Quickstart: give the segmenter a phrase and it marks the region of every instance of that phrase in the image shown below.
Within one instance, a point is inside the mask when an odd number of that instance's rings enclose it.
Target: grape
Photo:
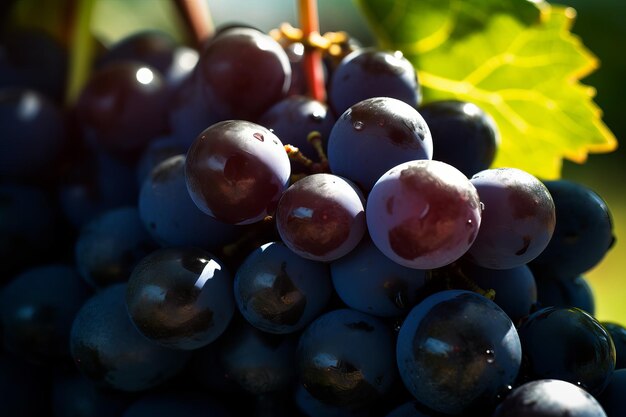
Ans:
[[[128,281],[126,297],[127,310],[132,321],[140,333],[152,341],[169,348],[189,350],[197,349],[214,341],[225,331],[232,317],[235,308],[232,293],[232,279],[229,272],[221,261],[206,251],[196,248],[168,248],[155,251],[144,258],[136,265]]]
[[[287,95],[291,81],[291,69],[288,57],[282,47],[271,37],[257,30],[246,28],[233,28],[223,32],[212,40],[202,52],[197,65],[202,88],[207,100],[213,104],[213,108],[222,120],[231,119],[242,119],[254,121],[273,104]]]
[[[494,160],[499,142],[499,134],[494,120],[485,112],[475,104],[469,102],[454,100],[434,101],[417,108],[429,127],[433,140],[433,158],[452,165],[469,177],[481,171],[489,168]]]
[[[220,358],[229,379],[236,381],[243,389],[255,395],[264,394],[285,390],[292,386],[296,382],[295,355],[297,340],[297,335],[276,335],[263,332],[245,322],[238,321],[231,327],[220,347]]]
[[[414,67],[403,55],[400,51],[384,51],[373,48],[359,48],[343,58],[339,65],[333,72],[330,81],[328,100],[336,115],[340,115],[350,107],[363,100],[376,97],[390,97],[404,102],[413,107],[417,107],[421,101],[421,90]]]
[[[185,174],[185,156],[177,155],[163,161],[156,167],[145,181],[140,190],[138,202],[139,215],[146,229],[151,236],[164,247],[173,246],[196,246],[209,250],[217,250],[222,246],[236,240],[241,233],[243,228],[223,223],[200,211],[191,198],[186,187]]]
[[[341,309],[331,311],[319,317],[305,329],[300,338],[297,350],[297,363],[300,380],[309,393],[318,400],[327,404],[349,408],[358,408],[375,402],[388,392],[397,377],[397,371],[394,364],[393,339],[391,332],[382,321],[366,314],[348,309]]]
[[[610,336],[604,327],[594,318],[582,310],[575,308],[546,307],[533,313],[518,329],[524,355],[521,377],[525,380],[551,378],[567,381],[580,386],[594,395],[601,394],[614,370],[616,358],[615,348]]]
[[[560,417],[564,416],[573,417],[608,417],[596,399],[582,389],[571,383],[556,379],[542,379],[529,382],[516,388],[497,408],[493,417]]]
[[[292,333],[303,328],[320,314],[329,301],[332,289],[328,267],[324,264],[303,258],[297,255],[280,242],[270,242],[263,245],[248,255],[236,272],[234,286],[234,294],[237,307],[246,320],[255,327],[265,332],[279,334]]]
[[[403,404],[394,409],[393,411],[386,415],[386,417],[431,417],[433,414],[427,414],[421,410],[420,404],[416,401],[412,401]]]
[[[124,299],[126,292],[126,284],[114,284],[100,291],[86,302],[79,311],[74,320],[70,336],[70,346],[73,359],[78,369],[91,380],[101,385],[123,391],[134,392],[145,390],[155,387],[177,374],[184,366],[189,356],[186,352],[164,348],[148,340],[139,333],[129,318]]]
[[[170,136],[164,136],[152,140],[146,149],[142,152],[142,156],[137,163],[137,183],[140,188],[143,184],[145,179],[149,177],[153,169],[163,161],[173,156],[187,153],[188,147],[184,145],[174,137]]]
[[[555,210],[554,203],[548,190],[537,178],[526,172],[515,168],[486,169],[474,175],[470,181],[476,188],[485,209],[482,214],[482,223],[477,237],[468,252],[468,259],[480,266],[493,269],[509,269],[525,264],[536,258],[547,246],[555,227]]]
[[[474,187],[464,175],[454,167],[439,161],[417,160],[401,164],[389,170],[376,182],[367,199],[366,212],[367,224],[371,238],[381,252],[397,263],[410,268],[423,269],[431,269],[446,265],[461,257],[468,249],[474,240],[481,224],[481,210],[478,195]]]
[[[158,247],[142,224],[137,208],[130,206],[106,211],[91,221],[82,228],[75,244],[75,260],[79,274],[93,287],[104,287],[113,283],[126,282],[137,262]]]
[[[134,62],[125,61],[105,67],[94,73],[81,93],[76,105],[77,117],[90,144],[103,148],[108,152],[120,155],[127,155],[140,152],[152,139],[166,132],[167,99],[166,88],[161,75],[153,68]]]
[[[55,103],[41,94],[31,90],[19,89],[0,90],[0,177],[35,180],[39,183],[48,178],[53,170],[56,159],[60,157],[66,143],[66,137],[65,126],[62,113]]]
[[[70,359],[70,353],[68,341],[71,327],[76,313],[91,294],[87,285],[73,268],[67,265],[56,264],[29,268],[13,278],[4,289],[2,293],[2,303],[0,307],[4,344],[7,349],[17,355],[36,363],[53,364],[57,362],[61,363]]]
[[[447,290],[432,295],[415,306],[407,316],[399,331],[397,345],[397,363],[404,385],[420,403],[438,412],[454,414],[470,411],[488,410],[493,407],[499,394],[516,380],[522,358],[522,350],[517,332],[511,320],[495,303],[476,293],[460,290]]]
[[[593,294],[589,284],[582,275],[573,279],[561,280],[548,277],[544,277],[538,274],[536,279],[537,289],[537,300],[541,306],[548,307],[546,306],[565,307],[575,307],[583,310],[591,315],[595,315],[595,304]]]
[[[543,252],[532,261],[532,268],[544,270],[555,277],[567,279],[573,278],[587,271],[596,265],[602,259],[613,244],[615,240],[610,212],[604,200],[596,193],[590,189],[580,184],[565,180],[543,182],[554,200],[556,217],[557,221],[552,238]]]
[[[275,104],[260,117],[258,123],[273,131],[280,139],[282,143],[294,146],[301,150],[305,156],[314,159],[317,154],[316,150],[307,139],[310,132],[317,131],[321,135],[323,146],[326,147],[328,138],[336,119],[324,103],[302,96],[290,96]],[[302,167],[296,162],[292,162],[292,172],[302,172]]]
[[[426,271],[409,268],[400,265],[382,254],[369,238],[365,237],[357,247],[347,255],[330,263],[332,279],[335,290],[341,299],[351,308],[379,317],[389,317],[404,316],[418,301],[418,295],[426,280]]]
[[[619,324],[611,322],[600,322],[605,328],[610,335],[615,347],[616,353],[616,364],[615,369],[622,369],[626,368],[626,328]]]
[[[433,151],[431,134],[422,116],[411,106],[399,100],[387,97],[377,97],[360,101],[341,114],[331,131],[328,143],[328,160],[332,173],[348,178],[368,192],[381,175],[398,164],[417,159],[431,159]]]
[[[314,397],[301,385],[296,388],[295,397],[295,401],[298,408],[305,416],[310,417],[367,417],[371,416],[368,409],[357,409],[355,410],[327,404],[318,400]]]
[[[330,174],[320,173],[307,176],[290,186],[284,193],[280,199],[276,213],[276,225],[281,238],[288,247],[303,258],[319,261],[331,261],[342,257],[354,249],[366,232],[365,217],[362,194],[354,185],[340,177]]]
[[[265,128],[252,122],[232,120],[214,124],[203,131],[193,143],[187,154],[185,169],[188,190],[195,204],[204,212],[223,222],[234,224],[247,224],[256,222],[273,213],[283,191],[287,188],[290,172],[290,162],[281,142],[275,135]]]

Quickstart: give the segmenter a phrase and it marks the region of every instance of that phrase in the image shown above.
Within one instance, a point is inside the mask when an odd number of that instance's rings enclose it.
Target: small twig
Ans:
[[[300,149],[292,145],[288,144],[284,146],[285,150],[290,159],[303,165],[308,168],[313,167],[314,162],[303,154]]]
[[[214,34],[215,30],[207,1],[203,0],[173,0],[179,12],[191,37],[198,47],[202,46],[206,40],[210,38]]]
[[[304,64],[306,76],[310,94],[313,99],[324,102],[326,99],[326,95],[322,62],[322,53],[318,49],[312,48],[306,48],[304,55]],[[320,36],[319,31],[319,19],[317,5],[317,0],[299,0],[299,21],[304,37],[307,38],[314,36]]]

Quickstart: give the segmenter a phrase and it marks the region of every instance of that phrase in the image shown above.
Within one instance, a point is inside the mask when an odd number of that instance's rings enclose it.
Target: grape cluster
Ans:
[[[594,299],[583,274],[599,263],[614,242],[610,213],[603,199],[585,186],[565,180],[544,181],[516,168],[491,168],[500,140],[493,119],[473,103],[458,101],[423,102],[417,72],[401,53],[350,45],[341,60],[326,59],[327,103],[306,96],[302,44],[281,42],[253,28],[234,25],[220,30],[198,50],[190,49],[157,32],[137,33],[103,51],[74,107],[62,109],[58,94],[67,60],[43,34],[28,35],[32,51],[13,63],[13,34],[0,45],[0,286],[0,409],[5,416],[285,416],[434,417],[441,416],[612,417],[626,414],[626,327],[594,319]],[[49,51],[35,60],[37,49]],[[17,65],[32,65],[22,73]]]

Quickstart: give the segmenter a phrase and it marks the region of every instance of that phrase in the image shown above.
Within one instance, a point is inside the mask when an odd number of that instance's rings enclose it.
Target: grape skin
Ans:
[[[260,221],[268,215],[272,215],[283,192],[287,187],[290,174],[290,162],[281,142],[274,134],[262,126],[244,120],[231,120],[217,123],[204,130],[193,143],[187,154],[185,169],[187,188],[193,200],[200,210],[223,222],[233,224],[248,224]]]
[[[418,269],[431,269],[446,265],[460,258],[469,248],[476,236],[481,223],[481,215],[480,202],[475,188],[463,174],[450,165],[437,161],[417,160],[401,164],[389,170],[377,181],[368,197],[366,208],[367,225],[372,240],[381,251],[392,260],[406,267]]]

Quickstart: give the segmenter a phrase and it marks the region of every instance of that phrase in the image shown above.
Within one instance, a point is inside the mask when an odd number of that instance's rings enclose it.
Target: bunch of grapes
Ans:
[[[610,212],[601,197],[583,185],[564,180],[544,181],[514,167],[491,168],[499,143],[498,129],[488,114],[470,101],[422,102],[418,73],[400,52],[363,47],[347,37],[323,54],[327,100],[316,100],[308,95],[305,56],[311,44],[278,39],[249,26],[232,25],[219,30],[197,50],[180,45],[159,32],[134,33],[100,54],[75,106],[63,111],[59,103],[67,61],[63,49],[41,33],[14,33],[0,47],[0,222],[1,290],[0,408],[5,416],[349,416],[378,417],[493,416],[622,416],[626,407],[626,328],[594,319],[593,296],[583,274],[599,263],[614,242]]]

